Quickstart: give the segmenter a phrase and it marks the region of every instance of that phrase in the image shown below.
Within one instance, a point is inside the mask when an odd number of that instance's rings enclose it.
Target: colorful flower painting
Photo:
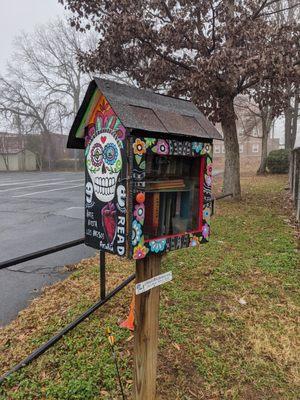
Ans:
[[[158,139],[160,140],[157,140],[156,144],[152,149],[152,151],[158,154],[163,155],[168,155],[169,153],[169,145],[166,140]]]
[[[194,247],[198,245],[199,243],[199,238],[196,236],[192,236],[191,240],[190,238],[190,242],[189,246],[191,247]]]
[[[117,132],[116,130],[116,134],[119,139],[119,140],[123,141],[125,138],[126,132],[125,128],[121,125],[120,127],[119,125]]]
[[[164,239],[160,239],[162,240],[154,240],[149,242],[150,250],[155,253],[163,252],[166,246],[166,240]]]
[[[141,156],[146,153],[146,143],[140,139],[138,137],[133,144],[133,148],[134,154]]]
[[[145,138],[146,147],[148,148],[149,147],[153,146],[156,142],[157,139],[153,138]]]
[[[205,143],[207,144],[204,144],[201,152],[202,155],[209,154],[211,152],[211,148],[212,148],[210,144],[209,143]]]
[[[135,246],[139,243],[142,237],[142,229],[141,225],[138,221],[134,220],[132,224],[132,245]]]
[[[114,143],[110,143],[104,147],[103,156],[105,162],[109,165],[113,165],[116,161],[118,157],[118,151],[117,147]]]
[[[140,259],[144,258],[147,254],[149,250],[142,244],[140,244],[136,246],[133,251],[133,259]]]
[[[207,164],[207,174],[211,176],[212,174],[212,168],[213,166],[211,162],[208,166]]]
[[[210,216],[210,208],[205,208],[203,212],[203,218],[206,220],[208,220]]]
[[[193,142],[192,145],[192,150],[194,150],[194,152],[199,153],[200,153],[203,147],[203,143],[199,142]]]
[[[205,182],[208,187],[210,187],[212,183],[212,179],[210,175],[206,175],[205,178]]]
[[[134,214],[136,220],[142,224],[143,224],[145,215],[145,207],[143,203],[139,203],[135,205]]]
[[[209,235],[210,231],[210,228],[208,224],[206,223],[205,223],[202,228],[202,235],[204,239],[207,239]]]

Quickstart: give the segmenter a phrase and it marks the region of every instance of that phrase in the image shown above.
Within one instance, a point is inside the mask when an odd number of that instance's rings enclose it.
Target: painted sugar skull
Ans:
[[[108,202],[112,201],[115,195],[118,177],[122,168],[122,157],[119,142],[114,136],[112,132],[104,130],[103,131],[94,133],[87,149],[88,151],[86,160],[88,172],[92,181],[95,195],[101,202]]]

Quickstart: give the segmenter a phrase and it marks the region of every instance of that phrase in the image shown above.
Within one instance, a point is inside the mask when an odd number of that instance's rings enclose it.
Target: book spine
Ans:
[[[159,223],[159,219],[160,201],[160,193],[156,192],[157,193],[153,193],[153,213],[152,222],[155,233],[156,234],[157,234]]]

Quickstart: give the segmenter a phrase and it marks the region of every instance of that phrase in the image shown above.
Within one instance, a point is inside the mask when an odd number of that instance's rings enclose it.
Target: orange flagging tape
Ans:
[[[132,301],[131,301],[129,314],[127,319],[120,324],[120,327],[128,329],[131,331],[134,331],[134,319],[135,301],[135,295],[133,295]]]

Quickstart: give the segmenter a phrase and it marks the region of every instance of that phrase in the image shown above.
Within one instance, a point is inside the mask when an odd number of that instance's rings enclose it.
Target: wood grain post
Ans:
[[[135,320],[134,343],[134,400],[156,400],[156,394],[157,357],[158,347],[159,308],[160,288],[156,287],[149,291],[136,296],[135,301]],[[160,274],[161,255],[149,255],[149,256],[136,262],[136,283],[142,282]]]

